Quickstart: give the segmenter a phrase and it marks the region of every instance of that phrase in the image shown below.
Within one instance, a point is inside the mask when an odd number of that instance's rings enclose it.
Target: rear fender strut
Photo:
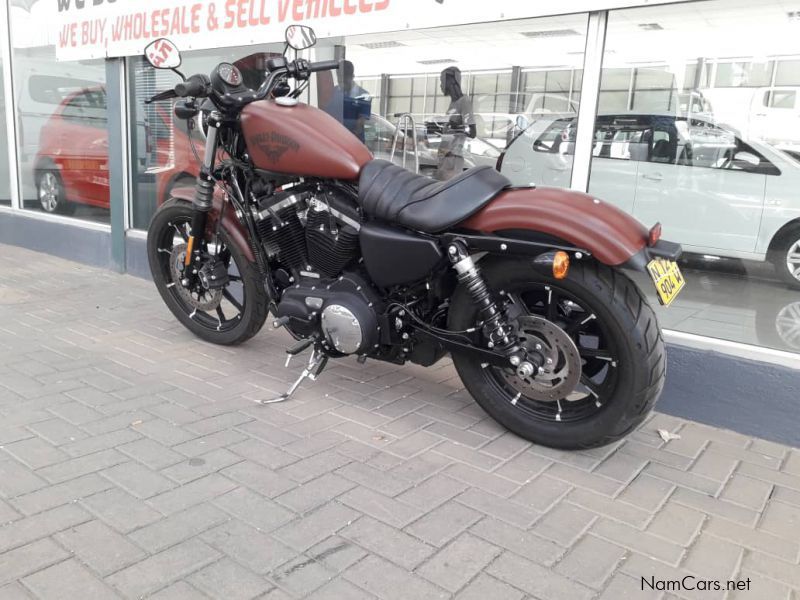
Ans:
[[[521,238],[526,232],[502,232],[502,235],[491,235],[459,234],[449,233],[441,236],[442,244],[446,245],[456,240],[462,241],[472,253],[485,252],[494,255],[500,255],[534,257],[545,256],[559,250],[567,252],[572,258],[580,260],[592,257],[592,253],[585,248],[559,243],[536,241]],[[645,272],[648,262],[654,258],[662,258],[670,260],[676,260],[682,255],[682,249],[679,244],[660,239],[655,245],[644,247],[620,266],[623,268]],[[549,267],[550,262],[542,261],[541,266]]]
[[[496,254],[514,250],[524,254],[535,251],[536,245],[548,249],[559,248],[547,242],[531,242],[507,236],[503,232],[525,230],[537,233],[566,242],[565,251],[588,253],[601,263],[613,267],[643,269],[650,258],[657,256],[674,259],[680,255],[680,246],[662,240],[652,246],[648,246],[649,230],[636,219],[613,205],[584,193],[555,188],[517,188],[503,191],[481,210],[458,225],[465,233],[482,238],[471,242],[490,246],[484,249]]]

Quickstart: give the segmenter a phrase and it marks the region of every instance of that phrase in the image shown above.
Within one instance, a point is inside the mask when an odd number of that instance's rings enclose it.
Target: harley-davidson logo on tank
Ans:
[[[292,23],[312,26],[320,38],[354,34],[371,33],[541,16],[553,13],[552,3],[517,0],[201,0],[193,2],[189,0],[50,0],[46,6],[56,14],[43,15],[54,27],[47,33],[56,47],[58,60],[79,60],[93,58],[139,55],[150,41],[162,37],[170,37],[183,51],[283,41],[285,28]],[[619,7],[641,3],[636,0],[560,0],[557,10],[560,14]],[[668,3],[675,0],[651,0],[650,4]]]

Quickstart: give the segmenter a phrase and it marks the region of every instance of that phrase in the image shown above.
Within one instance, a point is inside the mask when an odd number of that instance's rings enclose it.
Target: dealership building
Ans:
[[[202,152],[202,125],[177,121],[168,104],[145,104],[153,94],[176,84],[175,73],[153,70],[140,54],[153,37],[170,37],[183,52],[183,73],[208,73],[218,62],[235,62],[257,82],[266,58],[282,53],[285,26],[298,22],[315,27],[319,44],[302,54],[310,60],[347,59],[369,105],[362,139],[374,154],[435,177],[437,169],[436,124],[451,104],[439,85],[442,70],[457,67],[463,92],[471,99],[477,135],[464,143],[463,166],[492,164],[518,186],[553,186],[585,191],[634,215],[649,228],[660,221],[665,239],[682,243],[686,253],[681,263],[688,285],[672,306],[658,309],[670,348],[669,384],[660,410],[789,444],[800,445],[796,403],[800,390],[800,44],[800,11],[781,1],[704,0],[700,1],[570,0],[555,2],[424,0],[338,0],[161,2],[52,0],[6,0],[0,15],[2,98],[0,161],[0,241],[141,277],[149,277],[145,247],[149,219],[176,186],[191,185],[199,170],[194,151]],[[305,101],[319,104],[321,82],[312,80]],[[651,283],[637,278],[655,304]]]

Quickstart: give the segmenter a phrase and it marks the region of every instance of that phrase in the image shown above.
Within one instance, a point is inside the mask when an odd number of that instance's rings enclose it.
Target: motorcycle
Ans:
[[[669,303],[684,285],[677,263],[681,246],[662,240],[659,224],[649,230],[629,215],[587,194],[551,188],[512,189],[506,178],[490,166],[477,166],[441,183],[375,158],[351,132],[327,113],[299,101],[312,74],[339,68],[339,61],[310,62],[297,55],[317,42],[312,29],[295,25],[287,28],[285,55],[268,59],[263,84],[256,90],[247,88],[237,67],[222,62],[209,74],[183,78],[179,51],[169,40],[159,39],[144,52],[152,67],[173,69],[185,80],[149,101],[175,100],[175,116],[203,126],[207,141],[196,186],[177,188],[151,219],[147,243],[149,263],[158,292],[177,319],[200,338],[216,344],[237,345],[254,336],[272,313],[271,327],[286,329],[297,342],[287,350],[288,358],[309,351],[304,372],[285,394],[264,403],[289,400],[303,380],[316,380],[330,359],[355,355],[361,364],[368,359],[431,366],[449,354],[466,389],[489,415],[512,432],[535,443],[565,449],[591,448],[623,438],[646,418],[663,389],[666,368],[664,343],[654,310],[624,269],[648,270],[662,302]]]

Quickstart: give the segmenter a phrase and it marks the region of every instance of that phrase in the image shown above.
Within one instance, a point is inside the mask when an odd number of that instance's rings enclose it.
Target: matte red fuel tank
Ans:
[[[363,166],[373,158],[371,153],[354,135],[335,119],[323,111],[302,103],[291,106],[281,105],[272,100],[250,103],[241,112],[241,124],[249,153],[255,165],[259,168],[275,172],[305,176],[351,180],[357,179]]]

